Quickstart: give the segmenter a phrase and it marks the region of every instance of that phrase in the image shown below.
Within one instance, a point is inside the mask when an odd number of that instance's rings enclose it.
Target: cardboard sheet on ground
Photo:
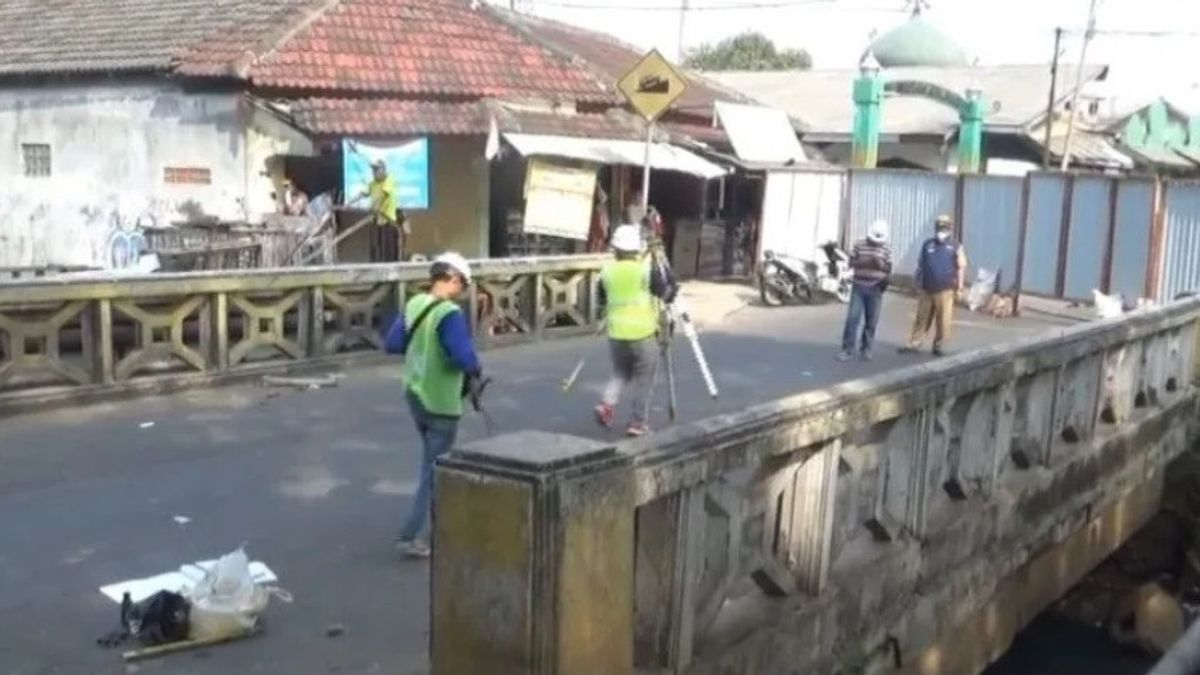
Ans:
[[[179,570],[160,574],[149,577],[119,582],[104,586],[99,589],[102,594],[117,603],[121,602],[124,593],[128,591],[133,602],[138,602],[160,591],[182,592],[190,589],[202,580],[204,575],[217,564],[217,560],[207,560],[184,565]],[[252,580],[259,585],[275,583],[278,579],[274,572],[265,564],[259,561],[252,561],[249,566]]]

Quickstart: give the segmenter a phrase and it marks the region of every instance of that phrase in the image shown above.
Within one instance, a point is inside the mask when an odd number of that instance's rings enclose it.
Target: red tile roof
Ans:
[[[531,98],[613,105],[619,99],[597,74],[527,37],[482,6],[473,7],[469,0],[0,0],[0,74],[40,74],[62,72],[172,71],[188,77],[231,77],[282,95],[364,95],[438,99]]]
[[[544,135],[569,136],[623,140],[643,140],[645,136],[644,126],[640,119],[619,109],[612,110],[605,114],[568,114],[514,109],[501,106],[492,106],[492,114],[496,117],[498,129],[503,132]]]
[[[386,99],[373,100],[351,99],[311,98],[297,101],[290,112],[298,127],[319,135],[405,136],[424,134],[454,135],[486,134],[489,124],[484,104],[477,102],[441,102]]]
[[[290,111],[293,121],[301,128],[319,135],[403,136],[423,134],[456,135],[484,135],[490,131],[490,121],[494,117],[500,132],[603,138],[622,140],[640,140],[644,133],[639,121],[629,114],[614,110],[607,114],[566,114],[508,108],[494,102],[444,102],[389,99],[355,99],[309,98],[295,102]]]
[[[605,34],[543,18],[499,10],[493,10],[505,21],[521,29],[528,38],[539,41],[563,55],[573,57],[584,63],[615,91],[617,82],[644,56],[645,51]],[[681,113],[702,117],[712,117],[713,105],[716,101],[751,102],[743,95],[726,89],[694,73],[684,73],[690,86],[672,109]]]
[[[608,103],[614,100],[611,92],[591,73],[531,41],[497,19],[484,8],[473,9],[466,0],[335,0],[249,68],[250,81],[258,87],[295,91],[388,94],[410,97],[533,98]]]
[[[168,71],[177,53],[241,27],[273,24],[273,17],[315,0],[111,0],[1,0],[0,5],[0,74],[27,75],[74,72],[87,73]]]

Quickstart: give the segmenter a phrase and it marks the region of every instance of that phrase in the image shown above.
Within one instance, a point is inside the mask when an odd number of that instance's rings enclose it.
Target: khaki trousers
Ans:
[[[920,348],[932,325],[935,329],[934,348],[942,347],[951,335],[954,307],[956,293],[953,289],[934,293],[921,293],[918,300],[918,306],[911,332],[908,347],[915,349]]]

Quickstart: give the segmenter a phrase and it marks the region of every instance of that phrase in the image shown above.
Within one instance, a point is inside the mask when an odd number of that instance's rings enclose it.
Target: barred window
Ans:
[[[22,154],[24,169],[24,175],[30,177],[47,177],[51,175],[51,148],[49,144],[22,144]]]

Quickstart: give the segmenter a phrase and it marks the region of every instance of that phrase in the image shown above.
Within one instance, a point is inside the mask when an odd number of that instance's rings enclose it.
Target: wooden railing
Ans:
[[[167,274],[130,277],[48,278],[0,283],[0,405],[129,388],[166,386],[267,370],[379,350],[386,321],[397,314],[408,296],[428,284],[428,263],[316,267]],[[476,280],[464,302],[480,341],[528,340],[587,331],[597,321],[596,275],[604,256],[568,256],[552,258],[485,260],[472,263]]]
[[[435,675],[470,672],[554,674],[860,672],[871,659],[909,666],[945,638],[951,645],[933,655],[942,665],[922,673],[966,672],[998,656],[1015,631],[1114,549],[1154,511],[1163,468],[1191,439],[1197,411],[1193,377],[1200,299],[1077,327],[792,397],[619,444],[528,431],[458,449],[438,464],[433,585],[432,664]],[[1038,557],[1058,546],[1069,551],[1057,558]],[[969,641],[953,644],[956,629]]]

